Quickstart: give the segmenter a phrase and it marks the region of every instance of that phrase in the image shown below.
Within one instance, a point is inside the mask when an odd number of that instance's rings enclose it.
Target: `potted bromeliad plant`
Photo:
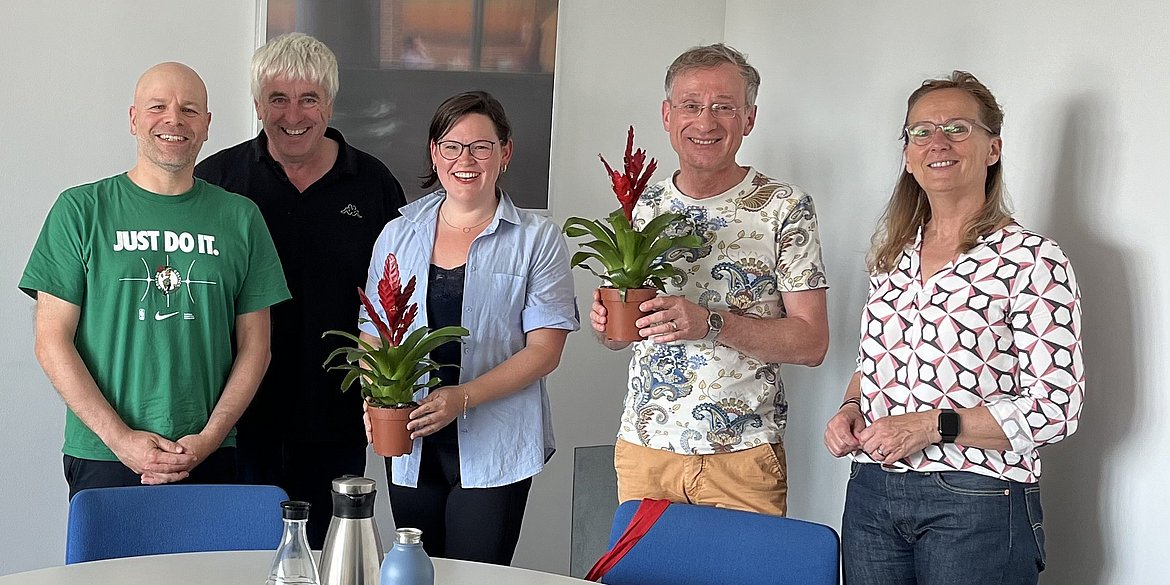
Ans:
[[[633,208],[646,188],[656,167],[656,160],[650,159],[648,165],[646,151],[633,148],[634,130],[631,125],[628,134],[622,171],[613,169],[603,156],[599,156],[609,175],[620,206],[603,221],[571,217],[564,223],[564,232],[569,238],[592,237],[580,245],[588,249],[577,252],[571,259],[571,267],[582,266],[607,283],[599,288],[602,302],[607,310],[606,338],[617,341],[634,341],[642,339],[634,322],[646,314],[637,308],[641,303],[654,297],[664,289],[666,280],[680,275],[680,271],[666,260],[666,254],[672,250],[701,247],[703,239],[697,235],[677,235],[673,224],[686,218],[682,213],[664,213],[653,218],[639,229],[633,225]],[[592,260],[600,264],[600,270],[591,264]]]
[[[422,388],[431,388],[440,383],[439,377],[422,378],[443,366],[433,361],[428,355],[432,350],[448,342],[457,341],[470,333],[466,328],[455,326],[444,327],[433,331],[423,326],[406,335],[418,312],[418,303],[407,304],[415,289],[417,279],[412,276],[406,286],[402,286],[396,257],[389,253],[378,287],[378,300],[385,314],[385,321],[380,317],[374,305],[362,289],[358,288],[359,297],[369,317],[378,332],[379,344],[374,345],[346,331],[330,330],[323,335],[342,335],[357,346],[338,348],[329,355],[324,365],[328,366],[339,357],[343,358],[340,363],[327,369],[347,371],[341,385],[342,391],[348,390],[355,381],[359,382],[371,422],[375,451],[382,456],[396,456],[410,453],[412,445],[406,425],[411,411],[419,405],[414,400],[415,393]]]

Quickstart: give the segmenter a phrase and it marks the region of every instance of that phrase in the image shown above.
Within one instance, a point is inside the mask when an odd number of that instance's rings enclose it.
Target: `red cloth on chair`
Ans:
[[[643,499],[631,519],[629,524],[610,550],[605,553],[595,564],[586,575],[585,580],[597,582],[629,552],[633,547],[649,530],[664,512],[671,503],[667,500]]]

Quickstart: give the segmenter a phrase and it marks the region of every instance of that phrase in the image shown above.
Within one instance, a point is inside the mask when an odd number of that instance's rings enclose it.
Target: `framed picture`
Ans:
[[[331,125],[339,129],[351,144],[381,159],[399,179],[410,200],[425,194],[417,179],[431,169],[427,146],[427,128],[435,109],[444,99],[463,91],[486,90],[503,103],[513,127],[514,156],[501,185],[521,208],[544,209],[548,208],[549,160],[558,0],[267,0],[265,40],[289,32],[305,32],[325,42],[337,55],[340,69],[340,88]]]

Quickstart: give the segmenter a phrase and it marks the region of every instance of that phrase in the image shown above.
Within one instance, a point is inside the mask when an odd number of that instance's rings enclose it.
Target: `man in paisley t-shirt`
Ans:
[[[704,238],[702,248],[672,253],[670,260],[684,275],[667,283],[665,294],[640,305],[650,314],[637,322],[645,339],[634,345],[625,407],[615,451],[619,501],[650,498],[709,505],[780,515],[786,514],[787,479],[783,435],[787,419],[787,403],[779,369],[783,363],[819,366],[828,348],[826,280],[813,201],[803,190],[736,163],[737,150],[754,127],[759,75],[739,51],[720,44],[692,48],[679,56],[667,71],[662,109],[663,125],[680,160],[677,173],[647,189],[634,208],[634,225],[640,227],[660,213],[676,212],[686,216],[687,229]],[[606,313],[595,292],[591,321],[603,344],[616,350],[629,344],[604,340]]]

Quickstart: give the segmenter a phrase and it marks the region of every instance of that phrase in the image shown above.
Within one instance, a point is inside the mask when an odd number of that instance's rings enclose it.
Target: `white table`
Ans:
[[[275,551],[235,551],[174,554],[123,558],[81,563],[0,576],[0,585],[264,585]],[[464,561],[434,558],[436,585],[577,585],[588,582],[573,578],[525,569]]]

